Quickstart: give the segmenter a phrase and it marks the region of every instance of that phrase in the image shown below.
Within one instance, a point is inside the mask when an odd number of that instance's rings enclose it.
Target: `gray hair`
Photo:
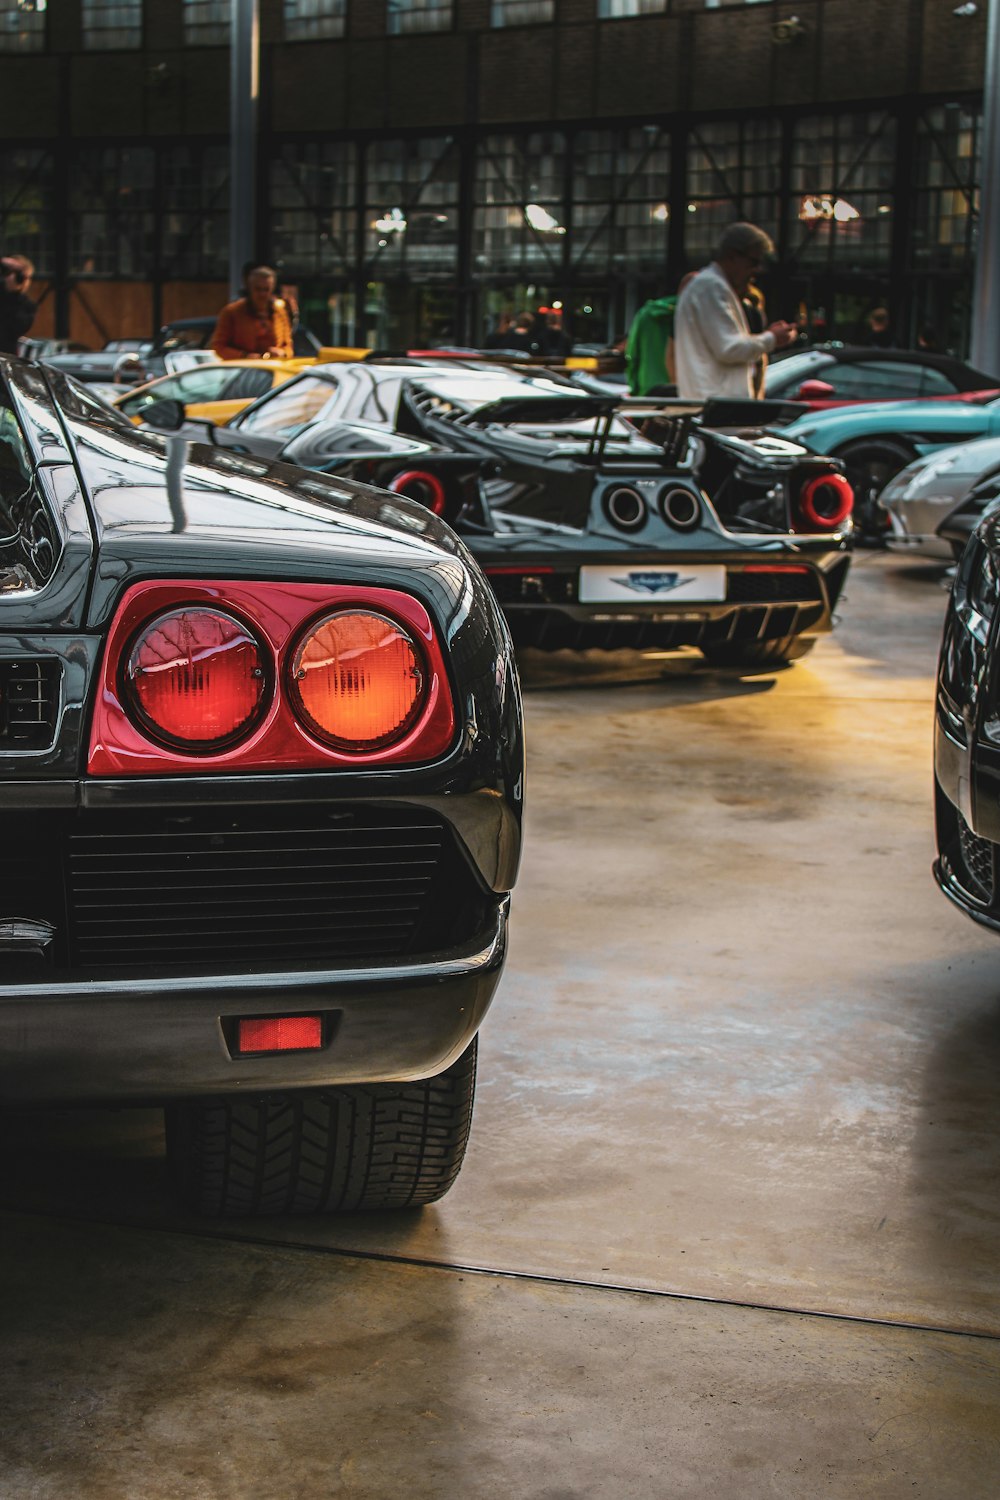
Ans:
[[[774,254],[774,246],[768,234],[756,225],[746,222],[735,222],[724,229],[717,244],[714,258],[721,261],[735,254],[757,259],[763,261]]]

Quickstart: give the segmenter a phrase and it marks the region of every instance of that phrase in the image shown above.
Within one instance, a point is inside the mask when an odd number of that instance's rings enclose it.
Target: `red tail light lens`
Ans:
[[[293,653],[290,665],[290,693],[297,712],[316,737],[340,749],[361,751],[381,748],[402,737],[420,712],[425,696],[425,675],[415,642],[396,622],[375,611],[347,610],[327,615],[310,626]]]
[[[266,674],[258,644],[242,622],[218,610],[201,607],[175,609],[150,621],[136,638],[124,668],[125,698],[139,724],[155,737],[192,748],[213,749],[236,740],[258,721],[266,692]]]

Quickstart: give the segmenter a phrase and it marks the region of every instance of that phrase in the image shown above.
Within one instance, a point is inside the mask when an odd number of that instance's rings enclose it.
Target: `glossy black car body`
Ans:
[[[837,464],[762,430],[740,430],[757,403],[716,405],[714,412],[682,403],[626,402],[581,393],[567,382],[502,372],[366,364],[316,367],[245,409],[216,440],[280,454],[288,462],[352,476],[432,503],[467,542],[494,587],[518,645],[554,649],[697,646],[714,662],[775,662],[801,654],[830,623],[849,565],[850,519],[828,526],[807,520],[800,502],[809,485],[845,485]]]
[[[767,396],[803,401],[816,410],[851,403],[887,400],[991,399],[997,395],[1000,380],[950,356],[920,349],[892,349],[832,343],[801,350],[795,348],[769,365],[766,380]]]
[[[411,1204],[439,1196],[458,1169],[471,1105],[475,1037],[503,965],[509,893],[519,857],[522,756],[520,705],[508,634],[488,586],[454,535],[423,507],[348,481],[197,447],[180,450],[137,430],[54,371],[0,361],[0,486],[6,535],[0,562],[0,814],[8,856],[0,882],[0,1102],[165,1102],[172,1108],[174,1155],[189,1196],[215,1212]],[[149,744],[128,773],[93,772],[96,727],[118,665],[105,662],[110,626],[126,595],[166,584],[182,597],[202,589],[340,590],[350,597],[393,591],[425,612],[444,663],[440,693],[454,705],[452,741],[432,759],[396,764],[360,755],[347,763],[214,764],[193,753],[164,762]],[[332,1158],[402,1136],[406,1111],[452,1118],[449,1167],[359,1167],[331,1189]],[[310,1185],[272,1174],[227,1196],[203,1185],[242,1136],[269,1157],[280,1110],[310,1148]],[[238,1018],[319,1015],[323,1045],[277,1055],[242,1055],[232,1044]],[[458,1068],[462,1103],[443,1105]],[[375,1129],[387,1110],[396,1125]]]
[[[1000,623],[1000,517],[994,512],[983,520],[969,541],[957,570],[946,619],[938,670],[934,750],[937,852],[933,873],[942,891],[972,919],[1000,933],[1000,652],[996,636]]]

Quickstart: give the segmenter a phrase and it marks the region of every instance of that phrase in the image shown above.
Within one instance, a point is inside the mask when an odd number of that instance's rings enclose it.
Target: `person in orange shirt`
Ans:
[[[265,265],[251,269],[246,278],[247,295],[228,304],[220,311],[210,346],[221,360],[243,358],[284,359],[293,357],[293,338],[291,317],[286,302],[275,295],[277,280],[275,271]]]

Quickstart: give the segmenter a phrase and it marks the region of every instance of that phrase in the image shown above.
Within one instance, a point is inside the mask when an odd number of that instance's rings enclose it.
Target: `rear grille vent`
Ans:
[[[60,664],[54,659],[20,661],[0,661],[0,751],[37,751],[47,749],[55,739],[59,708]]]
[[[71,963],[85,967],[140,964],[147,968],[191,964],[208,971],[221,965],[382,962],[444,945],[467,913],[470,880],[446,826],[421,810],[365,808],[347,813],[297,808],[254,813],[159,815],[125,823],[104,816],[70,834],[67,859]]]
[[[747,572],[730,571],[727,586],[727,600],[731,602],[744,602],[813,601],[821,599],[820,583],[815,573]]]

